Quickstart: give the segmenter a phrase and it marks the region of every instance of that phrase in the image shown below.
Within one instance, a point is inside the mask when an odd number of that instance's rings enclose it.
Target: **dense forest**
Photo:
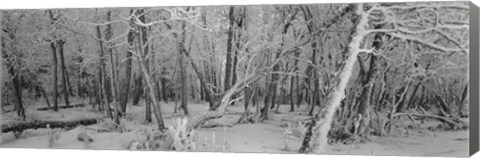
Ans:
[[[12,131],[17,139],[36,129],[49,137],[49,147],[53,147],[68,135],[68,131],[78,130],[73,137],[79,141],[94,143],[108,135],[94,136],[101,133],[120,134],[138,132],[120,149],[214,151],[236,151],[233,143],[227,144],[227,135],[236,128],[244,127],[243,135],[251,135],[254,128],[275,126],[283,140],[277,150],[304,153],[329,153],[328,145],[343,144],[365,144],[376,140],[414,131],[418,133],[465,131],[468,127],[468,93],[469,7],[467,2],[421,2],[415,3],[393,3],[216,6],[122,8],[4,10],[1,14],[2,87],[1,91],[2,123],[2,138]],[[216,144],[215,134],[225,139]],[[1,143],[5,146],[18,140]],[[150,129],[140,134],[138,129]],[[202,136],[213,141],[201,141]],[[97,147],[104,150],[109,146]]]

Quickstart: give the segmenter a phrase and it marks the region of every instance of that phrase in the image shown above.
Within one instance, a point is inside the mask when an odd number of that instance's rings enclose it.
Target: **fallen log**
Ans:
[[[2,124],[1,127],[2,133],[15,132],[21,132],[25,130],[29,129],[48,128],[46,127],[53,128],[59,128],[70,129],[76,127],[80,125],[89,125],[98,123],[96,118],[86,118],[88,119],[72,120],[68,121],[48,120],[41,120],[23,121],[15,122],[8,124]]]
[[[76,104],[72,104],[68,106],[64,105],[62,106],[58,106],[58,109],[62,109],[73,108],[81,107],[85,107],[87,105],[84,103],[74,103]],[[55,108],[51,107],[40,107],[42,108],[37,108],[37,111],[43,111],[52,110]]]
[[[397,113],[392,116],[394,117],[398,117],[402,115],[406,115],[410,117],[415,116],[413,117],[428,118],[435,119],[448,124],[453,128],[463,127],[461,126],[464,125],[464,122],[458,121],[456,119],[452,119],[445,117],[436,115],[426,114],[408,113]]]

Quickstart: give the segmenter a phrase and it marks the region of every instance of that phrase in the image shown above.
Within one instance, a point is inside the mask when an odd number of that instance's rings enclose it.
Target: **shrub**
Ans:
[[[194,138],[194,134],[195,134],[194,130],[189,130],[187,129],[187,125],[188,121],[186,117],[182,119],[178,118],[173,120],[173,126],[168,127],[170,135],[173,139],[173,144],[172,149],[178,151],[191,151],[197,149],[194,147],[196,147]]]
[[[171,137],[162,132],[157,130],[147,129],[142,129],[144,130],[140,130],[129,133],[122,139],[122,142],[123,148],[131,150],[171,150],[173,141]]]
[[[61,136],[61,132],[62,132],[60,128],[53,129],[49,128],[49,125],[47,125],[47,129],[48,128],[51,130],[48,133],[49,147],[53,147],[57,145],[57,143],[59,140]]]

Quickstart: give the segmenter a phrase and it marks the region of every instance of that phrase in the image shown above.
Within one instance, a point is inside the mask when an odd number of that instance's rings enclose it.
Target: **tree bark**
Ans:
[[[164,102],[167,103],[168,103],[169,99],[168,101],[167,88],[167,81],[164,77],[166,76],[166,68],[164,68],[166,67],[162,68],[162,75],[160,79],[160,83],[162,88],[161,90],[161,94]]]
[[[110,75],[111,75],[110,79],[111,79],[110,85],[112,93],[112,99],[114,106],[115,110],[114,114],[114,120],[117,125],[121,124],[119,118],[121,113],[119,109],[119,100],[117,92],[118,92],[117,77],[116,71],[115,68],[115,62],[114,60],[112,47],[110,43],[107,43],[107,50],[109,54],[110,60],[110,66],[111,70]],[[106,30],[106,40],[109,41],[112,37],[113,32],[111,24],[108,24]],[[107,21],[111,21],[111,11],[108,11],[107,14]]]
[[[133,105],[138,105],[142,95],[143,95],[144,91],[143,80],[142,75],[138,75],[140,76],[134,77],[135,83],[135,92],[133,100]],[[138,70],[141,71],[141,70],[142,69]],[[134,76],[136,76],[135,74]]]
[[[205,99],[209,102],[209,106],[211,110],[215,110],[211,108],[213,108],[215,103],[214,96],[212,90],[211,90],[207,87],[207,83],[204,76],[200,71],[196,63],[190,55],[190,53],[188,52],[185,53],[187,59],[190,63],[193,69],[197,76],[200,81],[201,89],[202,87],[205,97]]]
[[[188,84],[186,74],[186,64],[184,60],[184,58],[185,58],[183,53],[180,53],[179,61],[180,67],[180,80],[182,85],[181,88],[181,101],[180,106],[183,110],[185,115],[188,115]]]
[[[273,85],[272,84],[274,83],[265,82],[266,92],[267,93],[264,98],[264,105],[262,109],[261,108],[261,113],[262,113],[260,117],[261,117],[261,121],[269,120],[269,105],[271,98],[272,89]],[[270,62],[270,54],[266,53],[264,57],[265,58],[267,59],[267,64],[271,63]],[[267,75],[265,78],[266,82],[267,81],[270,79]]]
[[[244,11],[240,11],[243,13],[241,17],[238,19],[237,20],[234,16],[233,18],[235,22],[236,20],[236,26],[232,29],[234,29],[234,33],[233,36],[234,36],[233,40],[235,43],[235,49],[233,59],[232,70],[231,74],[232,73],[231,85],[235,84],[237,80],[237,72],[236,72],[238,60],[238,53],[241,48],[241,38],[242,34],[241,32],[243,28],[245,19],[246,12],[245,11],[245,6],[241,8]]]
[[[53,101],[54,111],[58,111],[58,90],[57,86],[58,80],[57,73],[58,75],[58,67],[57,50],[57,46],[55,41],[51,41],[50,44],[50,46],[52,53],[54,68],[54,79],[53,88],[54,94]],[[52,11],[53,10],[48,10],[49,15],[51,20],[52,20],[51,25],[55,24],[56,19]]]
[[[295,110],[294,95],[294,90],[295,80],[295,76],[290,76],[290,81],[289,96],[290,108],[290,112],[294,112]],[[296,65],[295,68],[296,70]]]
[[[143,75],[143,77],[147,86],[147,91],[146,89],[148,96],[148,101],[152,103],[151,107],[152,107],[154,115],[156,119],[158,130],[164,131],[165,127],[161,111],[161,106],[159,102],[156,98],[155,91],[155,83],[153,79],[151,78],[151,74],[150,72],[148,54],[154,52],[150,52],[148,45],[148,38],[147,31],[145,27],[140,27],[140,37],[141,41],[140,44],[140,48],[144,48],[142,49],[143,53],[143,56],[139,59],[138,59],[141,71]],[[140,20],[146,23],[145,16],[140,16]],[[140,15],[144,13],[144,9],[140,9],[137,13]],[[150,107],[147,104],[146,108]],[[149,115],[151,114],[147,114],[147,116]]]
[[[367,34],[366,30],[368,26],[368,15],[365,14],[363,10],[363,4],[356,4],[356,12],[360,19],[358,24],[356,25],[354,33],[349,41],[348,51],[351,54],[348,56],[344,66],[340,72],[339,77],[339,82],[335,88],[331,96],[327,97],[327,105],[325,109],[326,110],[318,111],[315,117],[312,122],[316,124],[314,126],[312,129],[312,137],[311,135],[312,146],[310,147],[311,151],[318,153],[322,153],[324,150],[324,148],[327,144],[328,139],[327,135],[330,130],[333,119],[337,109],[340,105],[341,101],[345,98],[345,91],[348,82],[352,74],[353,68],[357,59],[357,57],[360,52],[360,46],[364,38]],[[304,140],[310,139],[311,138],[306,136]]]
[[[60,57],[61,70],[62,74],[61,76],[63,88],[64,98],[65,103],[68,107],[69,103],[69,96],[68,85],[67,76],[67,72],[65,64],[64,50],[64,46],[65,42],[63,38],[62,40],[58,40],[57,43],[58,48]]]
[[[179,52],[180,58],[179,57],[180,71],[180,79],[182,84],[181,91],[181,107],[183,110],[185,115],[189,115],[188,108],[188,88],[187,75],[186,66],[185,55],[188,54],[186,49],[185,46],[186,38],[186,34],[187,30],[186,29],[186,23],[184,20],[181,24],[181,29],[182,31],[178,38],[179,38],[179,40],[177,44],[177,48]]]
[[[151,78],[146,66],[146,62],[145,59],[143,59],[140,64],[140,66],[142,70],[145,81],[147,85],[149,97],[152,98],[149,100],[153,103],[152,108],[153,106],[153,110],[157,123],[158,130],[164,131],[165,127],[161,111],[161,107],[157,99],[153,99],[155,98],[155,94],[154,87],[155,84]]]
[[[107,109],[107,113],[109,117],[113,120],[114,118],[109,104],[109,100],[107,92],[107,83],[106,77],[107,79],[105,68],[105,57],[104,53],[105,49],[103,42],[103,40],[100,29],[100,26],[96,26],[96,30],[97,38],[99,39],[99,43],[100,57],[98,70],[99,72],[99,77],[100,81],[99,82],[99,86],[101,90],[102,99],[105,101],[104,104],[105,108]]]
[[[1,49],[2,55],[2,57],[7,60],[4,61],[7,63],[5,63],[8,69],[8,74],[11,76],[15,93],[16,100],[16,104],[15,109],[17,113],[17,116],[21,117],[24,121],[26,118],[25,111],[23,105],[22,97],[22,93],[21,76],[17,70],[14,68],[19,67],[18,63],[12,63],[15,62],[11,60],[7,54],[5,46],[5,43],[4,38],[1,38],[1,44],[0,48],[4,48],[5,49]],[[10,32],[10,38],[14,40],[14,36],[12,32]]]
[[[42,87],[38,87],[41,88],[41,92],[44,99],[48,107],[51,107],[51,105],[47,94],[45,89]]]
[[[11,124],[2,124],[1,127],[2,133],[14,132],[21,132],[28,129],[49,128],[63,128],[70,129],[76,127],[80,125],[85,125],[85,126],[98,123],[96,118],[87,118],[85,119],[75,120],[63,121],[65,120],[60,121],[54,120],[35,120],[29,121],[15,122]]]
[[[466,84],[463,90],[461,97],[461,99],[459,103],[460,104],[459,106],[458,115],[460,115],[460,117],[468,117],[468,109],[466,104],[465,101],[468,95],[469,95],[468,90],[468,84]]]
[[[128,101],[130,90],[131,73],[132,67],[132,51],[133,47],[134,33],[132,29],[130,29],[127,35],[127,41],[128,47],[126,53],[126,62],[125,60],[126,66],[125,71],[125,75],[123,79],[120,95],[120,104],[121,112],[124,116],[126,112],[126,108]],[[129,12],[133,12],[132,10]],[[131,22],[130,25],[132,27]]]
[[[58,61],[57,56],[56,47],[54,42],[51,42],[50,45],[50,47],[52,51],[53,67],[53,81],[54,79],[53,88],[53,103],[54,111],[58,111],[58,90],[57,86],[58,80],[57,76],[58,70]]]
[[[224,87],[224,91],[226,91],[230,89],[232,78],[232,56],[233,50],[232,46],[234,41],[234,24],[235,20],[234,13],[234,6],[230,6],[229,11],[229,26],[227,44],[227,50],[226,61],[225,70]]]

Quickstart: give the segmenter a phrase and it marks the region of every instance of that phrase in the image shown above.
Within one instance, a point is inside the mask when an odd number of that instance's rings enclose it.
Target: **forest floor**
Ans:
[[[271,113],[272,119],[263,123],[251,124],[236,124],[243,111],[243,106],[232,106],[227,108],[227,114],[221,118],[207,122],[207,124],[222,125],[218,127],[197,129],[195,133],[197,144],[205,144],[208,149],[198,149],[198,151],[239,152],[270,153],[296,153],[301,145],[302,139],[298,137],[285,138],[283,132],[287,129],[284,125],[307,119],[305,109],[300,108],[295,112],[288,112],[289,106],[284,104],[280,109],[280,113]],[[369,142],[346,145],[342,144],[334,144],[327,147],[326,154],[347,155],[417,156],[468,157],[469,138],[468,130],[452,131],[429,131],[426,126],[436,127],[441,123],[433,121],[423,123],[424,129],[396,129],[389,136],[373,137]],[[155,123],[144,123],[144,106],[128,106],[126,119],[122,119],[122,126],[129,132],[119,131],[99,132],[99,129],[109,128],[108,121],[84,127],[79,127],[66,131],[61,131],[59,140],[53,148],[70,149],[126,149],[126,139],[132,135],[138,135],[140,129],[152,129],[156,127]],[[1,148],[49,148],[49,133],[52,129],[25,130],[17,139],[12,132],[1,134]],[[62,109],[57,113],[50,111],[36,111],[37,106],[29,106],[26,111],[28,116],[36,118],[62,120],[97,117],[102,115],[92,111],[90,106],[84,108]],[[183,111],[174,112],[174,102],[166,104],[162,101],[163,115],[167,126],[171,125],[173,118],[183,116]],[[191,114],[207,110],[207,104],[194,104],[190,103],[188,108]],[[77,140],[78,133],[83,131],[93,138],[94,142],[86,144]],[[15,112],[2,113],[2,124],[14,120]]]

